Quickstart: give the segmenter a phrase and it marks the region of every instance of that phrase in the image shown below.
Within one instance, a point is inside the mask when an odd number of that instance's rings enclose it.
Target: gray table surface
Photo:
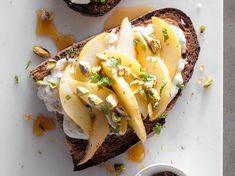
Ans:
[[[235,100],[234,96],[235,92],[235,40],[235,0],[225,0],[224,3],[224,176],[235,176],[235,136],[233,136],[235,129]]]

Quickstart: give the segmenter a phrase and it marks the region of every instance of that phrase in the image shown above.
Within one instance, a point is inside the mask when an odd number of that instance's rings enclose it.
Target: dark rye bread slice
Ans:
[[[136,26],[139,25],[143,25],[148,24],[152,16],[156,16],[160,18],[165,19],[168,23],[173,24],[181,28],[186,36],[187,44],[187,50],[183,57],[187,59],[187,63],[184,70],[182,72],[183,79],[185,84],[188,82],[192,75],[200,50],[198,39],[192,23],[190,19],[186,14],[181,11],[177,9],[169,8],[164,9],[156,10],[146,14],[145,15],[133,20],[131,23]],[[67,136],[66,137],[66,141],[70,148],[71,153],[73,160],[74,166],[74,170],[77,171],[99,164],[124,152],[130,147],[139,141],[138,137],[137,137],[133,131],[128,131],[125,135],[120,137],[115,135],[107,136],[105,141],[95,154],[92,159],[85,163],[81,165],[77,165],[81,159],[84,155],[86,150],[87,141],[85,140],[73,139]],[[68,56],[73,57],[78,57],[79,53],[82,48],[91,38],[90,38],[77,43],[70,47],[58,53],[58,55],[52,58],[57,60],[64,57]],[[34,80],[41,80],[50,73],[47,69],[47,61],[45,61],[33,70],[32,70],[31,74]],[[147,134],[150,134],[157,121],[150,121],[147,118],[144,122]],[[175,98],[170,102],[165,112],[166,113],[172,109],[181,93],[181,91],[179,91]],[[57,114],[58,121],[62,126],[63,119],[62,115]],[[158,121],[162,125],[166,122],[162,121]]]
[[[71,0],[64,0],[70,8],[82,14],[82,15],[89,16],[103,16],[105,14],[117,5],[121,0],[108,0],[104,3],[95,2],[91,2],[88,4],[76,4],[71,2]]]

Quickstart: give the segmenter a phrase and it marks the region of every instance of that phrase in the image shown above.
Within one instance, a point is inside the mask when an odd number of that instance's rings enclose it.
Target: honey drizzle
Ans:
[[[137,143],[128,150],[128,159],[131,161],[136,162],[140,162],[144,159],[145,153],[145,149],[143,144],[141,143]]]
[[[139,17],[144,14],[153,10],[154,10],[154,8],[150,6],[142,5],[143,6],[126,7],[124,7],[116,8],[109,18],[105,21],[104,28],[106,30],[120,25],[122,20],[126,17],[128,17],[129,20],[132,20],[138,17]]]
[[[58,31],[54,23],[54,21],[53,19],[47,20],[43,20],[41,16],[42,16],[43,10],[44,9],[41,9],[37,11],[37,25],[36,34],[40,36],[47,36],[51,38],[59,50],[65,49],[66,48],[71,45],[75,42],[75,40],[74,36],[70,35],[65,35],[59,32]]]

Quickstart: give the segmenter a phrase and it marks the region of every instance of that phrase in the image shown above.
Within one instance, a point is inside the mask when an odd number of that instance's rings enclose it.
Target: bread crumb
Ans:
[[[197,84],[200,84],[198,85],[202,84],[203,80],[200,76],[197,80]]]
[[[202,73],[205,69],[205,66],[202,64],[199,65],[199,69]]]

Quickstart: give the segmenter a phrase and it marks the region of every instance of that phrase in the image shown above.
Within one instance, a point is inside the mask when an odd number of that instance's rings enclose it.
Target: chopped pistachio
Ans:
[[[152,88],[152,89],[148,91],[151,98],[155,101],[159,101],[160,97],[158,91],[154,88]]]
[[[96,73],[92,73],[91,77],[91,81],[94,82],[98,82],[101,78],[102,77],[97,71]]]
[[[96,73],[100,72],[101,68],[101,66],[99,65],[92,67],[91,71],[92,73]]]
[[[19,84],[20,80],[19,76],[17,75],[14,76],[15,82],[17,84]]]
[[[57,87],[58,85],[58,84],[51,82],[50,81],[49,85],[51,89],[53,89]]]
[[[43,58],[50,58],[51,56],[50,52],[48,50],[41,46],[33,46],[33,52],[37,55]]]
[[[115,66],[116,67],[120,65],[121,63],[121,59],[119,58],[112,57],[109,62],[111,66]]]
[[[183,90],[185,86],[184,86],[183,82],[182,84],[177,84],[176,86],[181,90]]]
[[[150,102],[147,107],[149,117],[152,118],[153,114],[152,104]]]
[[[112,121],[116,123],[119,123],[121,121],[122,117],[118,114],[115,112],[113,112],[112,115]]]
[[[167,84],[167,81],[164,80],[160,89],[160,96],[161,96],[163,91]]]
[[[28,60],[27,64],[25,68],[25,70],[27,70],[32,62],[32,60]]]
[[[103,100],[97,96],[93,94],[91,94],[88,96],[88,100],[92,106],[96,106],[102,104],[103,102]]]
[[[158,54],[161,48],[160,41],[158,40],[153,39],[149,41],[148,42],[148,43],[151,49],[154,54]]]
[[[80,70],[83,75],[87,77],[90,76],[91,69],[90,66],[89,62],[84,61],[80,61],[78,62]]]
[[[122,162],[121,164],[114,164],[114,168],[116,172],[120,174],[124,172],[125,170],[125,166]]]
[[[206,30],[206,26],[205,25],[201,25],[200,28],[200,33],[202,33]]]
[[[77,95],[81,96],[85,95],[89,93],[89,90],[83,87],[80,86],[76,88],[77,92]]]
[[[42,12],[41,15],[41,19],[44,21],[49,21],[53,19],[53,13],[47,9],[42,9],[41,12]]]
[[[167,114],[164,114],[160,116],[159,119],[166,119],[167,118]]]
[[[131,80],[130,85],[138,85],[139,86],[144,85],[144,81],[143,81],[136,79],[132,81]]]
[[[37,80],[36,83],[38,86],[45,86],[49,84],[46,83],[42,80]]]
[[[153,130],[155,134],[159,135],[161,131],[162,127],[161,124],[157,123],[156,124],[154,128],[153,126]]]
[[[71,98],[71,96],[70,95],[66,95],[65,98],[66,100],[70,100]]]
[[[96,57],[102,61],[104,61],[108,60],[108,58],[105,54],[99,53],[98,54],[97,52]]]
[[[118,99],[116,95],[115,94],[111,94],[106,97],[106,101],[108,105],[109,108],[112,109],[116,108],[118,104]]]
[[[212,78],[208,78],[205,82],[203,86],[204,88],[208,88],[213,84],[214,80]]]
[[[54,69],[56,65],[57,61],[52,59],[48,61],[47,65],[47,69],[50,70]]]
[[[146,82],[145,81],[144,86],[146,90],[151,90],[153,88],[154,84],[154,82],[152,81],[148,81],[150,82]]]
[[[154,80],[156,80],[156,76],[146,73],[141,67],[140,69],[140,76],[138,76],[142,79],[143,79],[144,82],[148,82]]]

